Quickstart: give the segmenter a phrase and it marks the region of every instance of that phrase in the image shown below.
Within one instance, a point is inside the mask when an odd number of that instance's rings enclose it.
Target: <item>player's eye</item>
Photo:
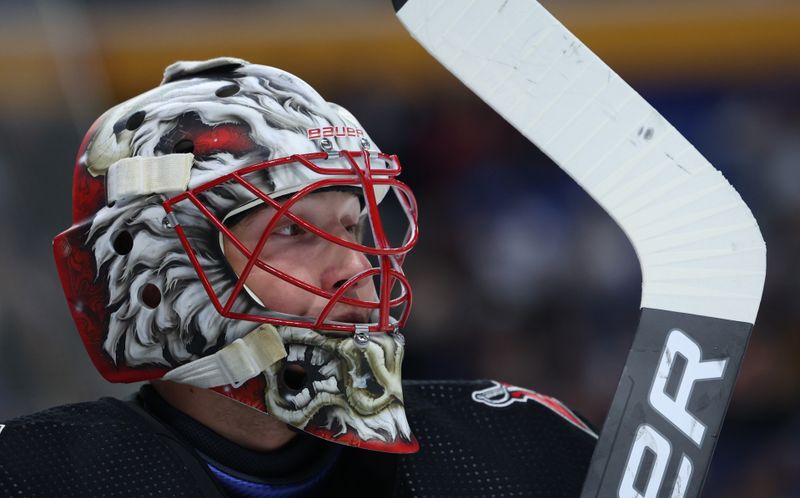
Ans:
[[[345,224],[346,231],[352,235],[354,241],[361,243],[363,243],[363,236],[367,221],[367,216],[362,216],[356,219],[355,223],[349,223]]]
[[[291,237],[300,235],[306,232],[300,225],[295,223],[291,223],[279,228],[274,229],[272,233],[274,234]]]

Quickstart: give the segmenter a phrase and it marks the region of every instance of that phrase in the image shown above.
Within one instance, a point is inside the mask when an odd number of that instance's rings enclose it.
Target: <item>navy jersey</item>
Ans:
[[[511,497],[578,497],[597,436],[582,420],[556,400],[525,389],[491,381],[406,381],[403,388],[408,421],[420,444],[420,451],[412,455],[384,454],[337,445],[302,433],[276,452],[258,453],[234,444],[168,405],[147,385],[130,401],[104,398],[97,401],[65,405],[8,421],[0,437],[0,496],[18,497],[285,497]]]

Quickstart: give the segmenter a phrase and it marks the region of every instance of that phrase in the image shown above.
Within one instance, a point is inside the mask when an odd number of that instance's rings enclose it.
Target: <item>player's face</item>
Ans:
[[[277,222],[259,256],[261,261],[289,275],[328,292],[334,292],[350,278],[372,266],[364,254],[330,242],[302,228],[286,216]],[[354,194],[340,191],[327,191],[307,195],[292,206],[291,212],[323,230],[345,240],[356,241],[361,210],[360,200]],[[314,294],[254,266],[245,284],[270,310],[296,315],[317,318],[329,300]],[[262,206],[255,209],[229,229],[251,252],[255,248],[266,227],[276,212],[272,207]],[[325,320],[361,323],[369,322],[370,310],[338,303]],[[375,303],[377,294],[372,278],[364,278],[348,289],[343,296]],[[241,274],[247,263],[246,257],[225,238],[224,251],[235,273]]]

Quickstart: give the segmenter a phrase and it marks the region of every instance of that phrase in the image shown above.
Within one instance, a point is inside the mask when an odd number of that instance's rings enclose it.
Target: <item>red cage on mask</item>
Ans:
[[[411,287],[401,269],[405,256],[413,247],[418,238],[416,201],[409,187],[395,178],[402,171],[396,156],[362,150],[354,151],[319,152],[295,155],[267,161],[242,168],[163,201],[163,206],[212,303],[218,312],[227,318],[337,332],[393,332],[404,325],[410,312],[412,297]],[[378,264],[350,277],[334,291],[326,290],[297,278],[268,264],[259,257],[278,221],[284,217],[311,233],[330,243],[373,257]],[[247,260],[245,268],[239,273],[233,289],[227,296],[221,296],[208,277],[176,213],[180,204],[190,202]],[[291,211],[293,206],[308,195],[331,188],[353,188],[363,193],[363,212],[369,221],[372,245],[345,239],[324,230]],[[318,317],[301,317],[265,310],[265,314],[243,313],[233,308],[255,267],[307,292],[328,299],[327,304]],[[274,208],[275,213],[265,227],[255,247],[250,249],[234,234],[223,218],[228,213],[214,213],[203,201],[203,194],[224,184],[245,188],[252,196],[254,202]],[[286,194],[286,186],[281,186],[282,195],[280,200],[250,179],[255,174],[274,171],[285,167],[307,169],[302,174],[315,180],[288,188],[295,191]],[[380,200],[390,192],[394,193],[409,225],[400,244],[390,242],[379,211]],[[377,312],[377,321],[368,324],[344,323],[327,320],[331,312],[338,303]],[[348,291],[363,280],[379,277],[378,299],[374,302],[347,296]],[[345,159],[346,168],[325,166],[329,160]],[[372,167],[376,161],[389,167]],[[400,311],[396,319],[390,315],[393,310]],[[394,289],[399,290],[399,295],[392,296]]]

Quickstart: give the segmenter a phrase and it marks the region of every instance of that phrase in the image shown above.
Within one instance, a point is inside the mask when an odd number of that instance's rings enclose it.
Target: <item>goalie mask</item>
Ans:
[[[391,452],[413,452],[419,447],[406,422],[400,376],[405,341],[400,333],[411,307],[411,290],[400,266],[417,239],[415,197],[396,177],[401,172],[397,157],[380,152],[354,117],[344,109],[326,101],[306,83],[284,71],[228,58],[179,63],[168,67],[161,86],[108,110],[91,128],[80,149],[74,174],[72,227],[54,238],[54,253],[69,306],[85,346],[99,372],[111,382],[130,382],[162,378],[213,390],[317,436],[347,445]]]

